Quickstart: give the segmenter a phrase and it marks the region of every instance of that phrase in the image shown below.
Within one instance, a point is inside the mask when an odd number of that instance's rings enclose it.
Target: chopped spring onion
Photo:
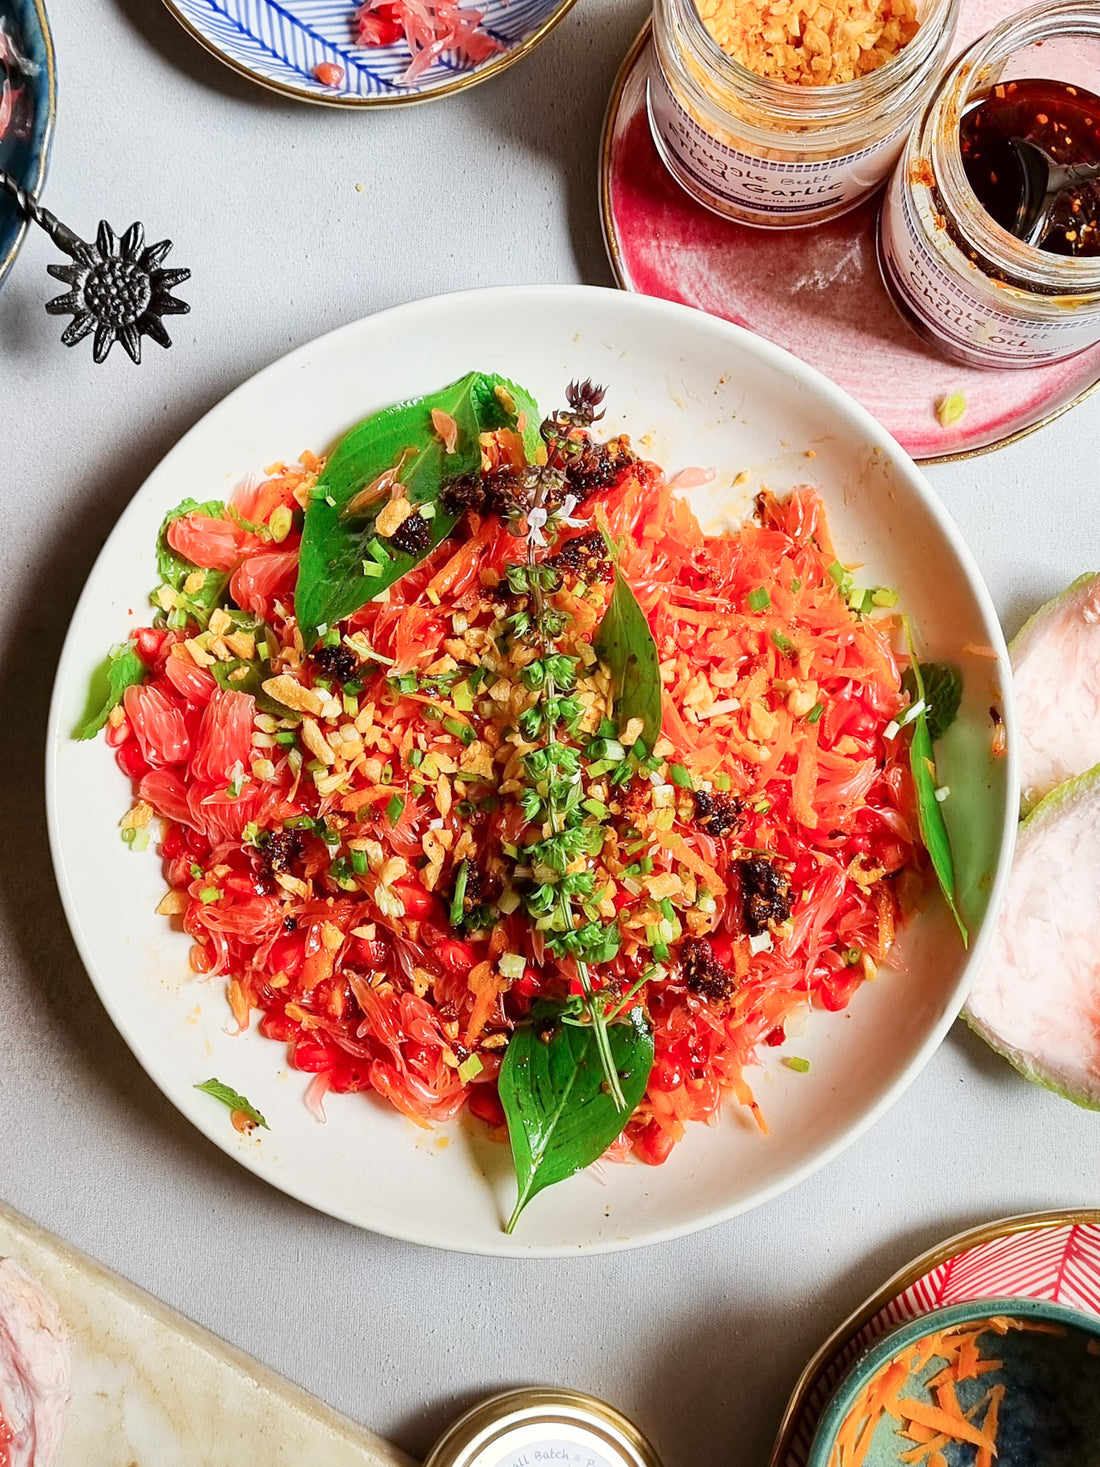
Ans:
[[[394,795],[386,807],[386,813],[391,826],[395,826],[399,821],[405,809],[405,800],[399,795]]]
[[[469,869],[468,864],[464,859],[459,866],[457,874],[454,893],[452,899],[449,914],[451,927],[458,927],[462,923],[464,915],[464,905]]]
[[[462,1083],[468,1083],[481,1073],[484,1067],[479,1057],[475,1054],[471,1054],[459,1066],[457,1072],[459,1078]]]
[[[899,728],[904,727],[926,711],[927,705],[922,697],[912,704],[901,713],[896,721]]]
[[[806,716],[806,721],[811,724],[815,724],[819,722],[824,712],[824,706],[818,701],[809,711]]]
[[[691,790],[693,786],[693,781],[690,772],[685,766],[678,764],[670,764],[668,768],[669,776],[673,784],[680,788]]]
[[[827,567],[827,572],[842,594],[846,596],[852,588],[852,577],[846,568],[838,561],[834,561]]]
[[[774,628],[770,635],[771,640],[777,649],[785,656],[790,656],[794,650],[794,645],[786,635]]]
[[[809,1060],[795,1056],[785,1056],[783,1060],[784,1065],[794,1071],[800,1073],[809,1073],[811,1066]]]
[[[366,875],[369,869],[368,860],[366,851],[359,849],[351,850],[350,856],[352,868],[356,875]]]
[[[215,887],[206,887],[200,890],[199,895],[200,900],[203,904],[208,905],[218,901],[221,896],[221,892],[219,888]]]
[[[946,428],[959,421],[966,411],[967,407],[967,400],[965,394],[960,391],[955,391],[941,397],[935,404],[935,411],[936,417],[941,426]]]
[[[766,610],[771,604],[770,594],[765,587],[761,586],[750,592],[747,598],[747,604],[752,611],[759,612]]]

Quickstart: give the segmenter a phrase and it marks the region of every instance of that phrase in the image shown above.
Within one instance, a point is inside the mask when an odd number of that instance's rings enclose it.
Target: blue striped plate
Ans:
[[[230,67],[271,89],[310,102],[341,106],[393,105],[444,96],[488,78],[526,54],[562,17],[576,0],[465,0],[484,13],[483,27],[505,48],[473,66],[446,52],[409,86],[400,80],[410,64],[410,51],[404,42],[382,47],[353,46],[352,18],[356,8],[355,0],[164,0],[184,28]],[[321,84],[313,73],[323,63],[342,67],[343,81],[336,87]]]
[[[0,41],[0,94],[6,80],[17,94],[12,115],[0,143],[0,166],[15,176],[22,186],[36,196],[44,183],[55,111],[56,91],[53,49],[42,0],[0,0],[0,26],[7,41]],[[0,192],[0,283],[12,266],[27,226],[8,196]]]

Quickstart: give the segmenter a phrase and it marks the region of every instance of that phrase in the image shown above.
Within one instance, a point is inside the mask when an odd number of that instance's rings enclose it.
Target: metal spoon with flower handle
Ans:
[[[161,317],[188,313],[191,306],[171,294],[172,288],[190,278],[190,270],[160,268],[173,243],[167,240],[146,247],[143,225],[135,222],[120,238],[106,221],[101,221],[94,245],[82,240],[30,195],[13,176],[0,168],[0,188],[10,195],[23,215],[46,232],[73,263],[47,266],[48,273],[71,287],[67,293],[46,303],[46,311],[54,315],[70,314],[73,318],[62,334],[61,342],[70,347],[94,332],[93,357],[98,364],[104,361],[117,340],[135,363],[140,363],[142,336],[147,336],[165,349],[172,343]]]

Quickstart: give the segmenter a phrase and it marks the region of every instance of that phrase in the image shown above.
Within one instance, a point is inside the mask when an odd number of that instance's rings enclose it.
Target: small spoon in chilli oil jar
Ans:
[[[880,273],[899,314],[927,344],[947,358],[985,369],[1032,369],[1065,359],[1100,344],[1100,186],[1090,171],[1100,160],[1100,4],[1095,0],[1044,0],[1001,21],[962,53],[945,76],[918,126],[913,129],[886,191],[880,213],[877,245]]]
[[[960,125],[960,152],[967,179],[983,207],[998,224],[1025,243],[1043,251],[1069,257],[1100,255],[1100,97],[1080,87],[1052,79],[1020,79],[996,85],[989,94],[964,113]]]

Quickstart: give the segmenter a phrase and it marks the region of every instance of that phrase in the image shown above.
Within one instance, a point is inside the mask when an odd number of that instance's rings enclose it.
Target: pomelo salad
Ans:
[[[750,1079],[765,1047],[781,1047],[791,1069],[807,1069],[787,1038],[814,1009],[842,1010],[890,954],[898,929],[933,875],[922,833],[932,775],[913,754],[925,714],[891,590],[858,587],[833,546],[817,490],[758,495],[753,515],[732,533],[704,534],[681,485],[619,438],[599,440],[601,389],[571,383],[565,408],[546,417],[516,384],[474,372],[439,392],[368,417],[329,456],[273,465],[227,503],[186,501],[166,518],[157,549],[162,580],[148,621],[111,653],[104,705],[83,736],[101,728],[135,791],[122,836],[140,847],[155,839],[169,889],[158,910],[190,935],[193,973],[220,977],[241,1033],[252,1024],[312,1078],[306,1100],[321,1119],[328,1093],[371,1092],[422,1126],[449,1121],[465,1110],[512,1143],[522,1206],[538,1191],[603,1155],[663,1163],[691,1121],[714,1123],[731,1096],[767,1127]]]

